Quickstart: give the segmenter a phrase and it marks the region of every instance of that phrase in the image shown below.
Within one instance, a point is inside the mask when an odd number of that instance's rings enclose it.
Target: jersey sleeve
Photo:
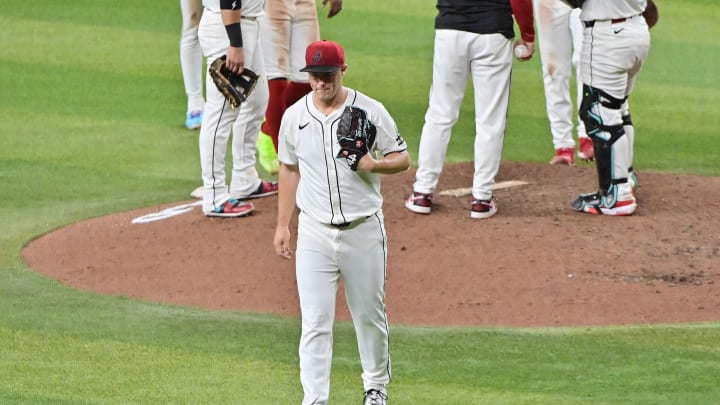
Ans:
[[[285,113],[282,118],[278,136],[278,160],[282,163],[293,166],[298,165],[298,159],[295,153],[296,136],[297,126],[295,117],[297,116],[296,109],[290,107]]]
[[[535,35],[533,13],[532,0],[510,0],[513,14],[520,30],[521,38],[527,42],[534,43]]]
[[[377,133],[374,148],[384,156],[394,152],[401,152],[407,150],[407,144],[401,135],[393,118],[381,103],[377,103],[376,108],[374,108],[374,117],[371,116],[371,121],[376,127]]]

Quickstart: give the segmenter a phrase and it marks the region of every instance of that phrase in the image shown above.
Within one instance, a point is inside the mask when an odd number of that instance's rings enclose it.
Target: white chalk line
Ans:
[[[197,201],[187,204],[183,204],[168,208],[164,209],[160,211],[141,216],[133,219],[130,223],[137,224],[152,222],[169,218],[191,211],[194,207],[202,205],[202,201]]]
[[[529,184],[529,183],[524,181],[518,180],[510,180],[499,182],[494,184],[493,190],[497,190],[510,188],[517,187]],[[472,191],[472,187],[468,187],[464,188],[459,188],[441,191],[439,194],[445,196],[461,197],[462,196],[470,195]]]

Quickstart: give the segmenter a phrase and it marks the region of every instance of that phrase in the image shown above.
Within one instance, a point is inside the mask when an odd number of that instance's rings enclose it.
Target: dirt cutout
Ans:
[[[431,216],[410,213],[402,203],[413,187],[414,171],[383,177],[384,210],[389,241],[389,261],[386,302],[390,323],[411,325],[586,326],[720,321],[720,178],[643,172],[639,174],[638,211],[633,217],[613,218],[576,213],[568,204],[578,193],[593,191],[597,179],[590,165],[575,168],[521,163],[503,163],[496,181],[525,181],[527,185],[496,190],[499,213],[490,219],[474,220],[469,217],[469,195],[458,197],[436,194]],[[225,219],[205,217],[197,206],[178,216],[146,223],[132,224],[132,219],[191,201],[135,210],[74,223],[33,240],[21,254],[31,268],[63,283],[86,290],[172,304],[217,309],[299,315],[293,262],[276,257],[272,248],[277,196],[252,201],[257,211],[250,217]],[[472,164],[446,165],[438,191],[470,187]],[[338,301],[338,319],[350,319],[341,289]]]

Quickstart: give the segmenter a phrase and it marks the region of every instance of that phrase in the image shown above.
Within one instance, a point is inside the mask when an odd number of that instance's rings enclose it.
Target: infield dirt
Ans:
[[[495,191],[499,213],[486,221],[469,218],[469,196],[455,197],[436,194],[431,216],[416,215],[404,208],[404,199],[411,191],[415,170],[383,178],[384,210],[389,243],[386,305],[390,324],[437,325],[549,326],[589,326],[715,321],[720,320],[720,178],[640,172],[639,209],[633,217],[612,218],[576,213],[568,205],[578,193],[594,191],[597,181],[593,166],[574,167],[504,162],[496,181],[520,180],[529,184]],[[192,201],[180,201],[77,222],[35,239],[22,251],[22,258],[37,272],[80,289],[172,304],[217,309],[299,315],[293,262],[276,257],[272,246],[277,197],[253,200],[257,211],[249,217],[226,219],[205,217],[197,207],[185,214],[149,223],[131,224],[133,218]],[[471,186],[472,163],[445,165],[438,191]],[[338,302],[338,319],[350,319],[341,290]]]

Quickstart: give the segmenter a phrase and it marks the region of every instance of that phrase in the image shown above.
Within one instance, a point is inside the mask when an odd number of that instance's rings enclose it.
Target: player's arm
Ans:
[[[408,169],[410,165],[410,158],[407,151],[403,151],[399,152],[392,152],[380,159],[376,159],[370,152],[361,158],[358,164],[358,169],[375,173],[388,174],[397,173]]]
[[[528,50],[524,57],[518,59],[525,61],[530,59],[534,52],[534,43],[535,33],[533,15],[532,0],[510,0],[513,14],[518,26],[520,30],[520,38],[515,42],[514,46],[524,45]]]
[[[221,15],[222,21],[225,27],[230,43],[230,45],[227,50],[227,55],[226,66],[232,71],[239,74],[244,68],[244,60],[243,41],[241,27],[241,0],[220,0]]]
[[[342,1],[344,0],[323,0],[322,5],[324,7],[329,3],[330,3],[330,7],[328,11],[327,18],[331,18],[338,14],[342,9]]]
[[[296,193],[300,178],[299,166],[297,166],[280,163],[279,178],[278,208],[276,229],[273,242],[276,253],[286,259],[292,259],[292,251],[290,243],[290,221],[296,206]]]

